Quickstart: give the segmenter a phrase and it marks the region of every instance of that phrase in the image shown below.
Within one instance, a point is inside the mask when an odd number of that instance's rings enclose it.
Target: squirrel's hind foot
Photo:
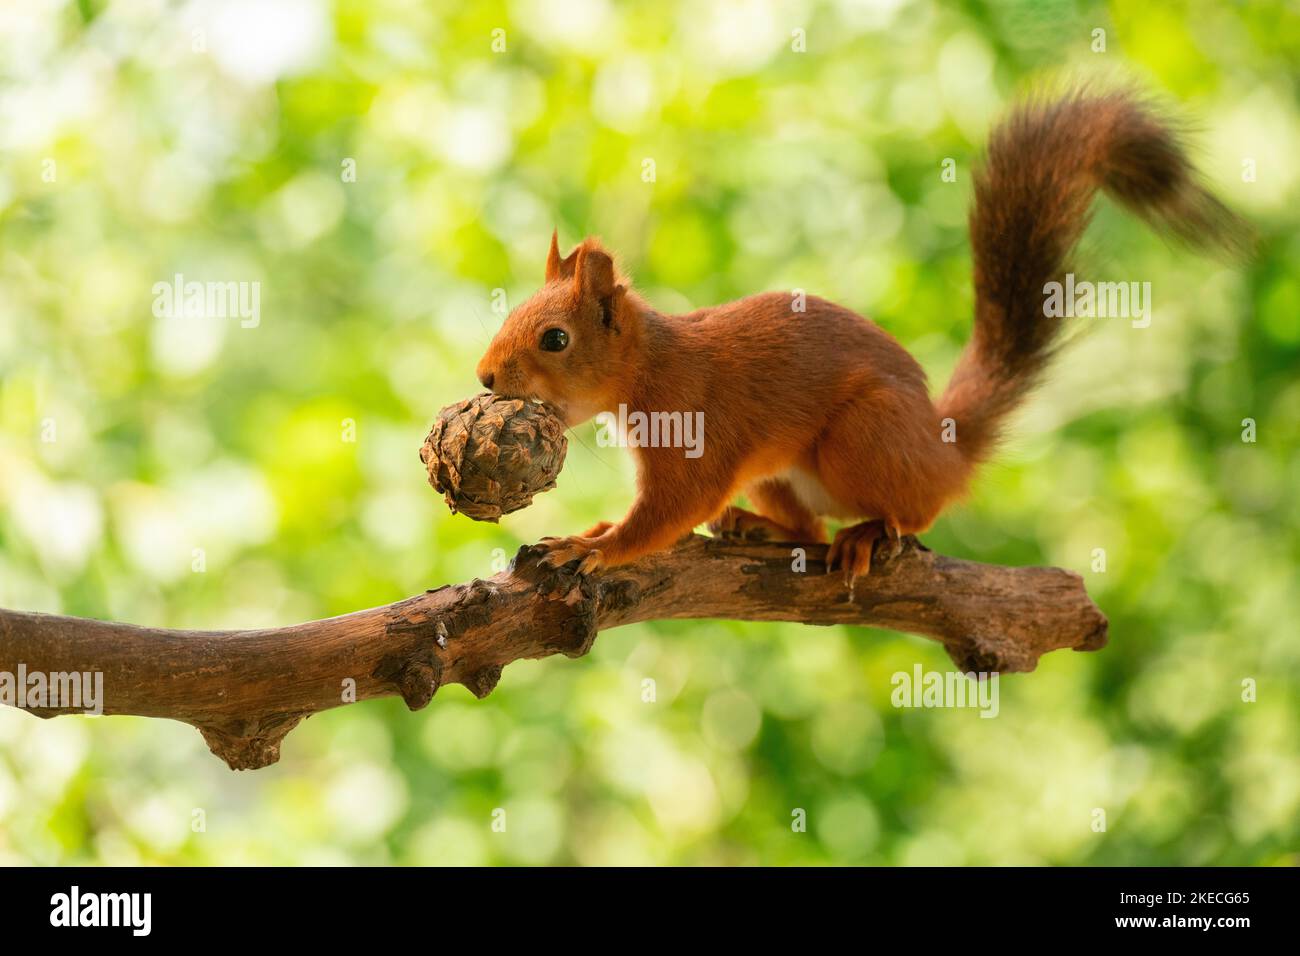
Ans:
[[[851,589],[856,577],[870,575],[873,555],[878,564],[885,564],[897,557],[902,549],[898,527],[882,519],[874,519],[842,528],[836,532],[828,551],[826,565],[827,574],[839,568],[843,571],[846,586]]]
[[[734,506],[729,506],[706,526],[711,534],[717,537],[734,538],[756,541],[777,541],[797,543],[808,540],[807,536],[784,526],[762,515]]]

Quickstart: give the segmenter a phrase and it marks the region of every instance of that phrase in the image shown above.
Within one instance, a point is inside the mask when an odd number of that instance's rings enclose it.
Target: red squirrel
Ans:
[[[1134,95],[1074,93],[1055,101],[1024,101],[992,132],[983,169],[977,170],[969,224],[974,262],[974,332],[943,395],[933,402],[922,367],[888,332],[846,308],[809,295],[801,312],[788,292],[767,292],[681,315],[661,315],[638,296],[597,239],[588,238],[562,259],[553,233],[542,289],[510,313],[476,368],[482,385],[502,396],[546,401],[573,427],[604,410],[703,413],[703,454],[690,458],[674,447],[633,447],[639,472],[636,499],[621,523],[600,522],[578,536],[543,539],[543,563],[555,567],[577,559],[581,573],[621,564],[672,545],[704,522],[714,531],[794,542],[822,542],[826,517],[850,521],[833,536],[826,569],[842,568],[847,582],[897,553],[899,535],[926,531],[945,507],[966,492],[975,467],[992,454],[1007,416],[1039,379],[1059,340],[1062,320],[1044,314],[1045,284],[1062,278],[1098,187],[1136,214],[1196,246],[1236,246],[1245,227],[1199,183],[1174,131]],[[744,511],[729,502],[743,491],[755,511]]]

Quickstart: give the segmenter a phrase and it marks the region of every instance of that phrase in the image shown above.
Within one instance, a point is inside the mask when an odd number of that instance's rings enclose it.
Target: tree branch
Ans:
[[[806,571],[797,571],[791,545],[692,536],[671,550],[587,578],[566,570],[539,570],[535,549],[522,547],[510,569],[489,579],[441,587],[390,605],[289,627],[242,631],[180,631],[0,609],[0,672],[102,672],[105,713],[178,719],[198,727],[211,750],[237,770],[274,764],[284,737],[303,717],[356,700],[400,694],[413,711],[426,705],[440,686],[459,682],[481,698],[494,688],[506,663],[556,654],[577,657],[588,652],[599,630],[651,619],[717,618],[874,626],[921,634],[940,640],[961,671],[1031,672],[1042,654],[1055,649],[1096,650],[1106,644],[1107,620],[1087,595],[1080,576],[1062,569],[999,567],[939,556],[907,537],[901,554],[848,589],[839,574],[824,574],[825,545],[806,545]],[[31,709],[42,717],[77,711],[66,709]]]

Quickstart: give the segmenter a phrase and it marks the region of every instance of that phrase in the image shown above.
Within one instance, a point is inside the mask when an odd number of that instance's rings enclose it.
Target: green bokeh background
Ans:
[[[418,715],[389,698],[315,716],[289,737],[276,767],[233,775],[186,725],[124,717],[38,719],[0,710],[0,863],[1294,864],[1300,841],[1300,590],[1297,586],[1300,399],[1300,239],[1300,14],[1287,2],[648,2],[37,2],[0,10],[0,605],[174,627],[276,626],[389,602],[438,584],[493,574],[521,543],[619,516],[631,500],[631,462],[579,427],[558,489],[495,528],[448,514],[415,457],[436,409],[475,391],[474,364],[500,320],[493,293],[516,305],[539,283],[551,228],[567,243],[600,234],[657,308],[675,312],[766,289],[801,287],[869,314],[912,349],[941,387],[970,331],[969,173],[993,120],[1016,93],[1059,75],[1130,79],[1168,98],[1191,123],[1206,178],[1261,231],[1260,256],[1240,269],[1173,248],[1102,203],[1075,270],[1093,279],[1152,282],[1152,326],[1096,319],[1019,419],[1006,452],[925,538],[932,548],[971,559],[1075,568],[1111,620],[1111,645],[1100,654],[1051,653],[1034,674],[1004,678],[996,720],[965,710],[895,710],[889,700],[894,672],[950,667],[937,643],[870,630],[708,622],[646,624],[604,633],[587,659],[513,663],[485,702],[451,686]],[[152,285],[179,273],[188,279],[261,282],[261,323],[154,318]],[[943,159],[956,161],[957,182],[941,181]]]

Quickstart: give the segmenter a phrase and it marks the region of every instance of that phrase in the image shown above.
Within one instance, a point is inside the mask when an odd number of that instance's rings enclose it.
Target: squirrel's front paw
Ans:
[[[591,539],[577,536],[559,538],[555,537],[541,539],[537,546],[547,553],[537,562],[540,567],[559,568],[575,560],[579,562],[576,571],[581,574],[588,574],[600,569],[603,565],[603,558],[601,550],[595,547]]]

